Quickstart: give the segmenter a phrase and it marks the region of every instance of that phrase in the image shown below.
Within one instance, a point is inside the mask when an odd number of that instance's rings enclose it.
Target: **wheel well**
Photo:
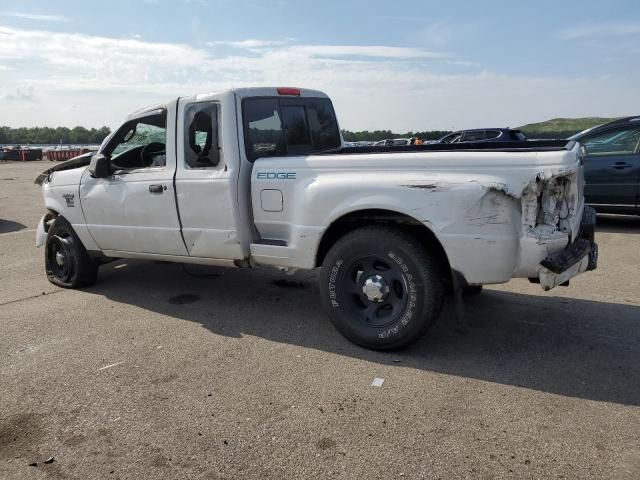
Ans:
[[[339,239],[347,233],[361,227],[375,225],[392,225],[416,237],[427,250],[433,253],[444,281],[451,285],[451,268],[445,250],[433,232],[425,225],[416,219],[404,214],[384,209],[370,209],[350,213],[334,221],[324,233],[320,242],[316,257],[316,267],[321,266],[327,253],[335,243]]]
[[[51,224],[51,221],[59,216],[59,213],[52,209],[48,209],[48,211],[45,215],[44,220],[44,231],[48,233],[49,228]]]

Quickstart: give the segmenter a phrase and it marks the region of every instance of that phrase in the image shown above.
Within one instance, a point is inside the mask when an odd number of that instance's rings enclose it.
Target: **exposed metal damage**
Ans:
[[[523,233],[543,241],[545,237],[556,237],[560,235],[567,235],[568,241],[575,232],[575,218],[578,212],[581,184],[576,180],[576,172],[562,172],[549,176],[540,173],[524,190],[522,196],[522,211]]]

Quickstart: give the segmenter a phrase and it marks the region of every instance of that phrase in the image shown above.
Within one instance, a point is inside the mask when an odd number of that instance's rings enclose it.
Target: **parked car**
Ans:
[[[640,116],[624,118],[586,130],[569,138],[581,143],[583,157],[585,181],[585,201],[599,212],[606,213],[640,214]]]
[[[314,90],[286,88],[249,88],[181,98],[131,114],[103,143],[93,158],[79,158],[49,168],[38,177],[47,211],[37,226],[36,245],[45,247],[45,273],[53,284],[70,289],[95,284],[99,265],[117,257],[236,267],[272,266],[285,270],[321,268],[319,293],[323,307],[336,328],[355,343],[374,349],[398,348],[421,336],[439,315],[445,290],[453,289],[459,302],[463,287],[506,282],[515,277],[531,278],[548,290],[596,266],[595,213],[583,204],[578,143],[563,141],[529,142],[527,148],[451,145],[344,148],[332,103],[326,95]]]
[[[464,130],[453,132],[439,139],[436,143],[453,143],[500,142],[507,141],[511,142],[518,141],[526,141],[527,138],[520,130],[507,128],[486,128],[484,129],[478,129]]]
[[[401,146],[410,145],[410,139],[408,138],[395,138],[393,139],[388,139],[379,141],[374,143],[374,146],[388,146],[386,147]]]

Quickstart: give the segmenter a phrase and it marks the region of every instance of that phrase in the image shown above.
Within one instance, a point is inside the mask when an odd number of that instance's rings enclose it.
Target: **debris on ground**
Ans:
[[[384,382],[384,380],[383,378],[379,378],[375,377],[371,385],[373,387],[382,387]]]
[[[116,366],[121,364],[125,362],[126,361],[119,361],[121,362],[116,362],[116,363],[105,366],[98,369],[95,371],[100,371],[108,369]]]

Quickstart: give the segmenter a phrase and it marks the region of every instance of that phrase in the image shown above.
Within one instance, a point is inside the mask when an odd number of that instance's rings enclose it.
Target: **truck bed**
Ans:
[[[412,152],[435,151],[474,151],[519,152],[532,151],[539,152],[560,151],[571,150],[575,144],[575,141],[559,140],[529,140],[525,141],[503,142],[488,142],[445,144],[436,144],[393,146],[372,146],[350,147],[343,148],[337,151],[326,152],[325,154],[359,154]]]

